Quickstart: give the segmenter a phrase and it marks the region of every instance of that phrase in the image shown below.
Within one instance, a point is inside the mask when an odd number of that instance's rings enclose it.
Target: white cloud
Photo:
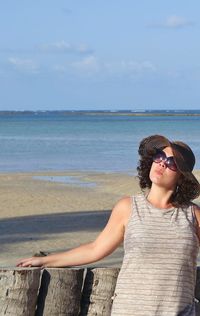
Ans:
[[[100,64],[96,58],[95,56],[91,55],[86,57],[80,61],[78,61],[71,63],[71,67],[75,69],[76,70],[83,72],[91,73],[96,72],[100,70]]]
[[[78,45],[76,49],[77,49],[78,52],[83,53],[87,53],[87,54],[92,52],[92,49],[89,49],[89,48],[86,44],[82,43]]]
[[[140,62],[131,60],[127,61],[123,60],[121,62],[111,63],[106,63],[105,66],[109,73],[127,73],[135,75],[141,74],[148,71],[149,72],[154,72],[156,71],[156,67],[149,61],[144,61]]]
[[[168,27],[169,28],[179,28],[192,25],[193,23],[190,21],[182,17],[174,15],[170,16],[169,16],[164,24],[164,26]]]
[[[156,69],[156,68],[150,61],[146,61],[138,62],[134,61],[124,62],[126,61],[123,62],[125,69],[127,69],[129,71],[134,72],[138,72],[151,71],[155,71]]]
[[[111,75],[118,76],[126,74],[135,75],[141,75],[148,72],[149,73],[156,72],[156,68],[154,64],[147,60],[139,62],[131,60],[127,61],[125,60],[113,62],[102,62],[97,59],[94,55],[90,55],[80,60],[65,64],[61,65],[54,65],[53,70],[61,73],[68,72],[74,72],[83,75],[83,74],[90,75],[95,74]]]
[[[69,66],[67,65],[61,65],[57,64],[55,65],[54,65],[52,69],[54,70],[52,71],[61,72],[59,73],[64,73],[68,71],[69,70]]]
[[[64,41],[59,41],[61,42],[56,42],[47,44],[43,44],[39,47],[43,50],[46,51],[62,51],[60,52],[70,51],[72,48],[72,46],[68,43]]]
[[[153,23],[149,25],[152,27],[161,27],[173,29],[182,28],[194,25],[194,22],[191,21],[183,17],[176,15],[171,15],[165,19],[165,21],[158,23]]]
[[[63,40],[60,41],[46,44],[41,44],[39,47],[41,51],[52,53],[71,53],[86,54],[90,54],[92,53],[92,49],[91,49],[84,43],[83,43],[76,45],[69,43]]]
[[[13,57],[11,57],[8,59],[8,63],[17,70],[20,71],[29,73],[33,73],[34,74],[39,72],[39,67],[33,60],[29,59],[25,59]]]
[[[176,79],[175,80],[182,78],[183,76],[182,72],[180,70],[172,69],[173,70],[169,70],[166,72],[166,76],[172,79]]]

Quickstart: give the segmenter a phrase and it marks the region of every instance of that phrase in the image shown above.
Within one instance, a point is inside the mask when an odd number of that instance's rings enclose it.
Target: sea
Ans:
[[[62,171],[83,171],[135,173],[138,161],[138,145],[143,138],[154,134],[159,134],[164,135],[171,140],[181,140],[187,143],[194,151],[196,158],[196,163],[195,168],[200,170],[200,110],[184,110],[152,111],[148,110],[138,111],[128,111],[0,111],[0,173],[8,172]]]

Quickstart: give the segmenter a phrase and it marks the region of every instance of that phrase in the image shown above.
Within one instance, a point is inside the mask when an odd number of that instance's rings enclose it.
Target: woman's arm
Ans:
[[[195,215],[197,222],[197,235],[200,243],[200,207],[198,205],[194,204],[194,209]]]
[[[128,221],[131,211],[131,197],[125,197],[118,202],[113,209],[111,215],[107,224],[103,230],[96,239],[95,241],[85,244],[71,250],[64,252],[54,254],[43,257],[33,257],[20,260],[17,264],[17,266],[22,267],[34,266],[51,267],[58,267],[75,266],[82,265],[98,261],[99,260],[112,253],[119,245],[123,240],[125,227]]]

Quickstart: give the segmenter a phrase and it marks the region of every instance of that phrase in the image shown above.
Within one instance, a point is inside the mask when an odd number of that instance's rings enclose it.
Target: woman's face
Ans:
[[[153,162],[151,167],[149,176],[152,183],[153,183],[162,187],[170,190],[174,190],[176,188],[177,184],[177,182],[180,176],[180,172],[178,170],[176,171],[171,170],[166,164],[165,161],[162,161],[158,163],[157,162]],[[167,147],[163,149],[163,151],[166,155],[166,157],[172,157],[173,155],[173,153],[171,147]]]

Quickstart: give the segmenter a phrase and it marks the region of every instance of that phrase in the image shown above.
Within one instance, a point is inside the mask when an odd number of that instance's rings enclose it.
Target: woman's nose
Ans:
[[[166,165],[165,161],[162,160],[160,163],[160,165],[161,167],[166,168]]]

